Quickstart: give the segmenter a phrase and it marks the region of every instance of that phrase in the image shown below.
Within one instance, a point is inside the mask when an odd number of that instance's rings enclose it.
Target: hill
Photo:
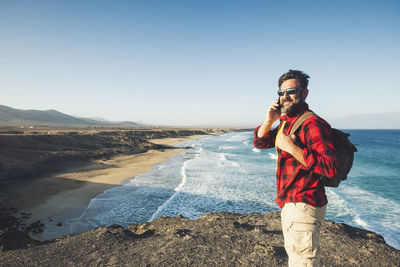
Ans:
[[[93,119],[83,118],[77,118],[73,116],[66,114],[60,112],[56,110],[29,110],[15,109],[4,105],[0,105],[0,125],[3,126],[69,126],[67,127],[76,126],[112,126],[110,127],[126,126],[131,127],[140,126],[140,124],[133,122],[113,122],[101,121]]]

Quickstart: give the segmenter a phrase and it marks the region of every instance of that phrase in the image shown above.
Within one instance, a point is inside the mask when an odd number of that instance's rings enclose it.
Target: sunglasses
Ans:
[[[289,89],[282,90],[278,90],[278,92],[277,92],[279,96],[283,96],[285,93],[285,92],[290,95],[293,95],[297,93],[297,92],[303,90],[300,88],[287,88]]]

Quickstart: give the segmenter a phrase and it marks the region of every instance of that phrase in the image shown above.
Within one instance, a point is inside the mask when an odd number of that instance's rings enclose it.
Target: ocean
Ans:
[[[132,178],[122,185],[110,189],[92,200],[84,213],[78,218],[67,221],[72,233],[80,233],[97,227],[118,224],[126,227],[131,224],[151,221],[158,217],[182,215],[193,220],[206,213],[221,211],[243,213],[280,211],[274,200],[276,196],[275,166],[277,157],[275,149],[262,150],[252,147],[253,132],[231,132],[218,136],[207,136],[177,144],[181,147],[190,147],[189,149],[163,163],[156,164],[151,171]],[[357,147],[354,164],[347,180],[341,183],[339,188],[327,188],[328,203],[326,219],[370,230],[382,235],[388,244],[400,250],[400,130],[344,130],[351,134],[350,139]]]

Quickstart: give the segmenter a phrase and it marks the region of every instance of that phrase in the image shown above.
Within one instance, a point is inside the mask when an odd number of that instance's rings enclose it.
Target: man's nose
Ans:
[[[284,96],[283,94],[284,98],[288,98],[289,95],[287,91],[284,91]]]

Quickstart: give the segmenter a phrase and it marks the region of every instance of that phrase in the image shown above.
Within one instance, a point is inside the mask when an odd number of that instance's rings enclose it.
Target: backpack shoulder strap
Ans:
[[[294,134],[299,127],[310,117],[317,115],[311,111],[306,113],[305,113],[298,118],[294,124],[290,131],[290,135]]]

